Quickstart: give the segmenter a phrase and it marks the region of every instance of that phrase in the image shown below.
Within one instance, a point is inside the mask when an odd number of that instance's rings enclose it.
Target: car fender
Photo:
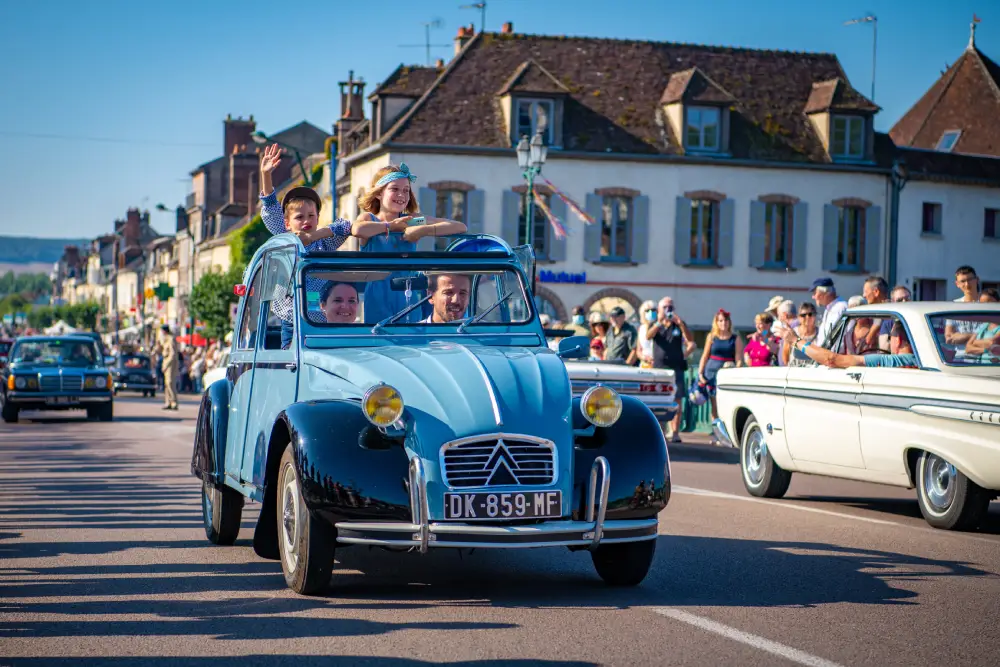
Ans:
[[[609,500],[606,520],[652,518],[664,509],[669,501],[671,490],[669,454],[662,430],[656,417],[640,399],[630,396],[621,396],[623,407],[621,416],[615,424],[607,428],[594,427],[586,421],[580,408],[580,397],[573,400],[574,453],[574,518],[583,519],[586,513],[585,506],[592,466],[598,456],[606,457],[610,468]],[[584,435],[580,432],[591,431],[592,435]]]
[[[390,438],[370,423],[362,413],[360,403],[355,400],[331,399],[296,403],[285,409],[278,417],[287,431],[288,442],[293,448],[304,502],[309,509],[321,513],[333,522],[345,520],[376,520],[411,521],[408,485],[409,458],[401,438]],[[273,436],[268,449],[265,489],[277,479],[277,466],[273,459],[280,460],[284,447]]]
[[[218,485],[223,484],[224,474],[225,451],[227,436],[231,383],[226,379],[220,379],[211,385],[202,395],[196,426],[194,448],[191,466],[191,473],[203,480]]]

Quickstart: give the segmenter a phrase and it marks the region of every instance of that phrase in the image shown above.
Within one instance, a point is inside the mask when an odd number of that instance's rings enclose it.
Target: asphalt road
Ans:
[[[803,476],[795,477],[786,501],[751,500],[742,490],[734,451],[695,446],[672,448],[675,494],[663,515],[655,565],[645,583],[634,589],[611,589],[598,580],[586,553],[551,550],[403,555],[359,548],[339,552],[339,568],[326,597],[300,598],[285,587],[278,562],[258,560],[248,544],[259,505],[248,505],[240,541],[235,547],[211,547],[201,527],[199,483],[188,473],[196,404],[188,398],[178,413],[161,413],[158,402],[121,398],[114,423],[89,423],[76,413],[30,414],[17,425],[0,425],[0,666],[13,665],[269,666],[466,664],[619,665],[902,665],[929,664],[996,665],[1000,648],[1000,509],[995,502],[986,528],[978,533],[948,533],[925,526],[910,491]]]

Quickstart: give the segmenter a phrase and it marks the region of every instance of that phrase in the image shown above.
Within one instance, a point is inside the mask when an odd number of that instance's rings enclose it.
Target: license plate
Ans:
[[[47,397],[45,401],[47,405],[60,405],[73,404],[77,402],[76,397],[59,396],[57,397]]]
[[[444,493],[445,518],[466,520],[481,519],[555,518],[560,517],[562,506],[561,491],[543,491],[537,492],[487,493]]]

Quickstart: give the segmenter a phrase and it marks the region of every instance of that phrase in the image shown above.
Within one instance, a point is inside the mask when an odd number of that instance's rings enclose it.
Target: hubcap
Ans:
[[[284,560],[287,571],[292,572],[296,569],[298,557],[297,551],[298,547],[299,515],[297,479],[293,467],[288,467],[285,476],[285,483],[282,490],[282,505],[281,509],[282,525],[282,536]]]
[[[756,427],[750,435],[745,448],[744,457],[744,469],[749,482],[754,486],[759,485],[763,480],[767,455],[766,448],[766,444],[762,432]]]
[[[950,463],[934,455],[929,455],[925,464],[923,480],[925,495],[932,508],[943,513],[950,508],[954,500],[956,491],[955,486],[957,470]]]

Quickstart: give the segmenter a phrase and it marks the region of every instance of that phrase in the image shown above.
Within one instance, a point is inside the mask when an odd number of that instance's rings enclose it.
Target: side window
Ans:
[[[283,318],[290,318],[293,323],[295,316],[293,279],[294,273],[295,249],[291,246],[272,251],[267,255],[263,272],[264,277],[263,281],[262,296],[268,310],[265,337],[257,343],[265,350],[281,350],[281,330]]]
[[[243,299],[243,309],[241,315],[239,332],[236,343],[236,349],[245,350],[253,349],[256,339],[256,331],[261,303],[262,283],[263,270],[258,267]]]

